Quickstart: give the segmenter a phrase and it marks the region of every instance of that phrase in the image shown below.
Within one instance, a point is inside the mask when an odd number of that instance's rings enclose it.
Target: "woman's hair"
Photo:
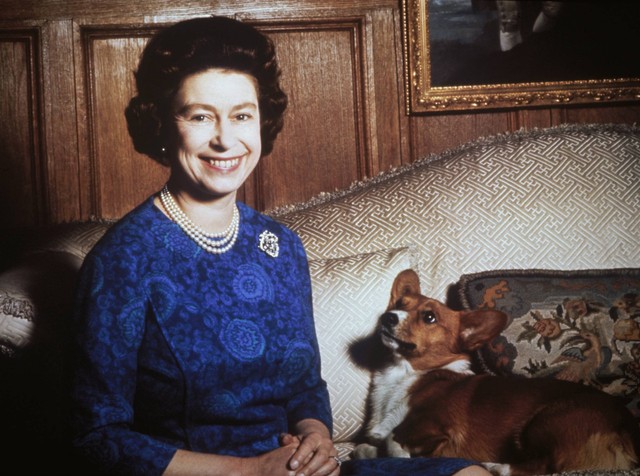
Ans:
[[[239,21],[223,17],[210,17],[182,21],[161,31],[150,40],[142,54],[135,76],[138,94],[132,98],[125,112],[129,133],[132,138],[135,149],[164,165],[169,165],[168,160],[163,151],[171,117],[171,103],[183,80],[188,76],[213,68],[227,69],[247,74],[256,79],[261,123],[262,156],[267,156],[272,151],[275,138],[282,129],[284,112],[287,106],[287,96],[279,86],[280,72],[272,41],[253,27]]]

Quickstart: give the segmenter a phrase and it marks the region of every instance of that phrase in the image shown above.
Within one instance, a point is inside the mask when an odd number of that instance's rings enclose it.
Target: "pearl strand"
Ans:
[[[192,222],[177,204],[169,190],[167,185],[165,185],[161,192],[161,199],[164,205],[168,205],[164,208],[169,208],[173,215],[181,222],[187,225],[200,235],[204,237],[215,239],[219,239],[227,237],[232,233],[232,228],[236,226],[239,219],[237,206],[234,208],[233,217],[231,222],[225,231],[218,233],[210,233],[206,232]],[[167,203],[165,204],[165,199]]]
[[[160,199],[165,209],[172,220],[193,240],[201,247],[208,252],[215,254],[222,254],[229,250],[235,243],[237,239],[239,231],[239,212],[237,206],[234,206],[232,221],[224,232],[218,233],[207,233],[194,223],[188,217],[175,201],[166,184],[160,192]]]

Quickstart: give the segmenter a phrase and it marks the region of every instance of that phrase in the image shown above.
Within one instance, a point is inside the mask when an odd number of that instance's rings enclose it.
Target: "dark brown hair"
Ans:
[[[161,31],[150,40],[143,52],[135,76],[138,93],[131,100],[125,111],[128,127],[135,149],[164,165],[168,165],[168,160],[162,150],[166,143],[168,121],[170,117],[170,104],[184,78],[211,68],[227,69],[247,74],[256,79],[261,122],[262,156],[266,156],[272,151],[274,142],[283,125],[283,117],[287,104],[287,97],[280,87],[280,72],[272,41],[250,25],[226,17],[206,17],[179,22]]]

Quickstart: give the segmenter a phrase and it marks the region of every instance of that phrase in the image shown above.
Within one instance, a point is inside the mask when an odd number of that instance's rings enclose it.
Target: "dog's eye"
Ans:
[[[431,311],[422,311],[421,316],[423,321],[427,324],[432,324],[436,322],[436,314]]]

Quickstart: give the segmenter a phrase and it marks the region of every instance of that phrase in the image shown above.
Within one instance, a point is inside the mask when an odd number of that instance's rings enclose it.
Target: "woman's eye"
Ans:
[[[208,119],[207,118],[204,114],[199,114],[192,116],[191,120],[197,122],[203,122]]]
[[[436,318],[435,314],[431,311],[424,311],[422,314],[423,323],[424,322],[427,324],[432,324],[436,322]]]
[[[252,117],[249,114],[245,113],[241,113],[236,116],[236,120],[240,122],[243,122],[248,120]]]

